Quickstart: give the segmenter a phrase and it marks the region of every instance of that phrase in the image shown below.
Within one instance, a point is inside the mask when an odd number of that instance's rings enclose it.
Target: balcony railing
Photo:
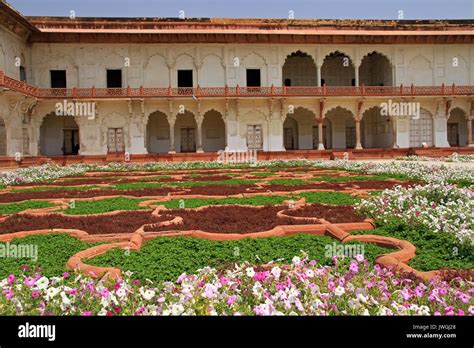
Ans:
[[[315,87],[311,86],[279,87],[242,87],[238,86],[234,87],[197,87],[175,88],[169,87],[165,88],[145,87],[133,88],[129,87],[119,88],[39,88],[6,76],[0,69],[0,86],[41,99],[78,99],[152,98],[178,98],[191,97],[195,98],[208,97],[299,97],[366,96],[437,96],[474,95],[474,85],[462,86],[451,85],[431,86],[401,86],[329,86]]]

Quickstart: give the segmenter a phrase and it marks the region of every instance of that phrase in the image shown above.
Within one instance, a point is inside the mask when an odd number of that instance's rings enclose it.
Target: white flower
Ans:
[[[184,307],[180,304],[173,304],[171,308],[171,314],[174,315],[179,315],[183,313],[184,311]]]
[[[335,295],[339,297],[341,296],[345,293],[345,289],[343,287],[339,286],[334,290]]]
[[[253,268],[254,267],[249,267],[247,268],[246,269],[246,275],[251,278],[253,278],[255,274],[255,272]]]
[[[145,300],[151,300],[155,295],[156,294],[155,291],[151,290],[152,289],[143,290],[143,288],[141,288],[140,291],[140,293]]]
[[[125,297],[127,293],[125,289],[121,288],[119,288],[116,292],[117,296],[122,299],[123,298]]]
[[[49,282],[48,278],[43,276],[36,281],[35,285],[39,290],[43,290],[47,288],[49,284]]]
[[[314,276],[314,271],[310,269],[307,269],[306,272],[306,276],[309,278],[313,278]]]
[[[293,264],[298,265],[301,263],[301,258],[297,256],[295,256],[294,258],[293,256],[292,262]]]
[[[45,298],[48,300],[52,299],[54,297],[59,293],[59,289],[54,287],[51,287],[47,289]]]
[[[272,268],[271,273],[277,281],[280,277],[281,273],[281,269],[278,267],[276,266]]]

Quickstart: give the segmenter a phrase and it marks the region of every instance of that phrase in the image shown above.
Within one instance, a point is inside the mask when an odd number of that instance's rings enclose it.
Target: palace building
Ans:
[[[221,150],[255,150],[265,155],[325,157],[340,151],[356,156],[366,154],[402,154],[411,149],[440,149],[473,153],[474,85],[474,20],[304,20],[201,18],[197,19],[157,18],[84,18],[23,16],[4,1],[0,0],[0,156],[5,159],[24,158],[67,158],[82,161],[88,158],[129,155],[136,158],[204,158]]]

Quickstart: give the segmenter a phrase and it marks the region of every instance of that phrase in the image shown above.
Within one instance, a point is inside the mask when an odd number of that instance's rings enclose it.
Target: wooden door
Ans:
[[[181,152],[194,152],[196,151],[195,140],[195,128],[181,128]]]

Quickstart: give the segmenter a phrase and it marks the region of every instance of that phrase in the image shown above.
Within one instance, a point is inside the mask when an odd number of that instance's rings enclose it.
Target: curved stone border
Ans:
[[[68,269],[76,270],[94,277],[121,277],[120,269],[112,267],[102,267],[89,265],[82,261],[93,258],[116,248],[136,250],[141,248],[143,241],[159,237],[187,236],[212,240],[239,240],[245,238],[262,238],[266,237],[292,235],[302,233],[330,236],[344,243],[356,240],[362,242],[375,244],[398,249],[397,251],[377,256],[375,262],[384,267],[391,268],[397,271],[409,272],[424,280],[428,280],[441,274],[441,270],[426,272],[422,272],[412,268],[407,263],[415,256],[416,248],[413,244],[407,241],[389,237],[374,235],[350,235],[347,231],[356,230],[369,230],[374,228],[373,220],[368,219],[359,223],[347,223],[335,224],[319,218],[288,216],[282,211],[277,212],[277,216],[298,220],[302,219],[309,220],[313,219],[318,224],[306,225],[282,225],[266,231],[241,234],[231,233],[212,233],[198,230],[182,231],[177,230],[153,232],[144,232],[145,224],[133,233],[119,234],[104,234],[90,235],[85,231],[69,229],[40,230],[19,232],[0,235],[0,242],[5,242],[35,234],[60,233],[67,233],[81,241],[90,242],[110,242],[83,250],[70,257],[66,265]],[[164,205],[154,206],[154,203],[160,203],[174,199],[205,198],[218,198],[237,197],[242,198],[263,195],[283,196],[307,192],[334,191],[330,190],[306,189],[289,192],[266,192],[244,193],[228,196],[219,196],[170,194],[159,198],[155,196],[139,197],[123,195],[107,196],[99,196],[87,198],[80,198],[76,200],[98,200],[118,197],[139,198],[145,199],[138,204],[143,207],[154,208],[152,214],[160,217],[159,211],[168,210]],[[46,200],[56,205],[48,208],[28,209],[18,214],[27,214],[40,215],[51,213],[77,217],[90,216],[114,215],[125,211],[115,211],[98,214],[74,215],[56,211],[66,208],[70,199],[37,199]],[[183,218],[176,215],[172,220],[155,223],[151,226],[165,226],[173,224],[182,224]],[[357,188],[346,189],[342,191],[355,196],[368,194],[369,190]],[[294,202],[296,208],[305,204],[304,198]],[[209,205],[193,209],[197,211],[211,207]],[[474,270],[468,270],[469,274],[474,275]],[[274,180],[276,177],[271,177],[267,180]],[[283,204],[290,203],[286,200]]]
[[[211,240],[238,240],[246,238],[261,238],[277,236],[288,236],[303,233],[330,236],[344,243],[356,240],[365,243],[374,243],[378,245],[394,248],[399,250],[390,253],[377,256],[375,262],[384,267],[391,268],[397,271],[402,271],[412,273],[417,277],[426,281],[441,274],[441,271],[421,272],[407,265],[407,262],[415,256],[416,248],[413,244],[407,241],[389,237],[374,235],[350,235],[347,231],[356,230],[369,230],[375,227],[370,220],[358,223],[343,223],[339,224],[323,223],[312,225],[282,225],[266,231],[242,234],[232,233],[213,233],[197,230],[181,231],[177,230],[154,232],[144,232],[145,225],[141,227],[134,233],[122,234],[113,234],[89,235],[86,231],[61,229],[29,231],[0,235],[0,241],[5,242],[35,234],[60,233],[67,233],[81,241],[90,242],[107,242],[109,243],[95,246],[81,251],[70,257],[66,265],[67,269],[75,270],[93,277],[107,277],[116,278],[121,277],[121,270],[113,267],[105,267],[89,265],[85,261],[117,248],[136,250],[140,249],[144,241],[160,237],[186,236]],[[163,226],[182,223],[182,218],[177,216],[171,220],[160,222],[152,225],[159,225]],[[157,212],[166,208],[159,206],[153,211],[153,215],[161,215]],[[206,209],[210,206],[196,208],[196,210]],[[474,270],[469,270],[470,274],[474,274]]]

